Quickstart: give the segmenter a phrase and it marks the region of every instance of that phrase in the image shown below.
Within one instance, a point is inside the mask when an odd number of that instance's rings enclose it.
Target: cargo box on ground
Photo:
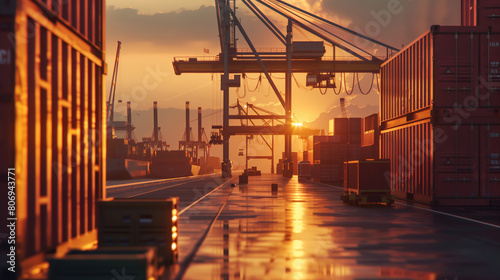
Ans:
[[[393,203],[395,198],[391,193],[389,177],[390,169],[390,160],[357,160],[344,163],[344,192],[340,199],[345,203],[349,204],[368,203],[385,203],[389,206]]]
[[[348,145],[342,143],[324,142],[314,143],[312,163],[317,164],[323,164],[327,165],[332,164],[340,164],[347,160],[348,156]]]
[[[175,197],[168,199],[111,199],[98,201],[97,224],[98,222],[98,244],[99,248],[122,246],[126,247],[131,246],[156,246],[158,249],[158,261],[162,264],[171,264],[177,261],[178,254],[177,245],[178,223],[178,205],[179,199]]]
[[[343,179],[343,167],[342,162],[338,164],[332,164],[328,165],[322,164],[314,164],[312,167],[312,176],[314,181],[322,183],[331,184],[340,183]]]
[[[76,280],[100,280],[119,279],[126,274],[127,279],[142,280],[149,280],[158,279],[157,270],[157,253],[155,247],[109,247],[109,248],[94,250],[70,250],[64,257],[49,259],[49,280],[65,280],[69,279]]]

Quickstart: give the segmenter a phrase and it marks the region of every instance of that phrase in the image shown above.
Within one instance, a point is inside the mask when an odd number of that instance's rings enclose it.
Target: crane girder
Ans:
[[[323,72],[336,73],[379,73],[381,64],[384,62],[380,60],[364,61],[351,61],[311,60],[298,60],[292,60],[292,72],[297,73]],[[224,73],[224,66],[223,62],[216,59],[213,60],[189,58],[182,59],[176,58],[173,62],[174,71],[176,75],[180,75],[184,73]],[[246,60],[234,60],[229,63],[229,73],[262,73],[262,68],[258,61],[245,59]],[[275,73],[282,73],[287,71],[287,61],[281,60],[265,60],[264,63],[268,72]]]
[[[231,135],[284,135],[288,133],[285,125],[277,125],[273,126],[228,126],[227,128],[223,128]],[[303,127],[293,127],[291,133],[293,135],[319,135],[319,130],[316,130]]]

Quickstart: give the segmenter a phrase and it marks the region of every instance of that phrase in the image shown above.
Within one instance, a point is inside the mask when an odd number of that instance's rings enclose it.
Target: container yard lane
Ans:
[[[183,275],[176,275],[178,279],[219,279],[430,279],[497,279],[500,274],[498,263],[500,256],[500,229],[494,225],[483,224],[438,212],[433,212],[396,203],[389,207],[382,205],[366,205],[354,206],[344,205],[339,198],[343,190],[338,187],[306,181],[297,182],[297,177],[288,180],[278,175],[264,175],[249,178],[249,185],[239,185],[233,190],[198,251]],[[272,191],[272,183],[278,183],[278,191]]]
[[[338,187],[309,181],[298,182],[296,177],[286,179],[279,175],[265,174],[261,176],[250,176],[248,184],[238,184],[233,188],[234,179],[223,181],[216,175],[174,179],[158,184],[133,188],[129,185],[113,186],[108,191],[108,197],[163,198],[174,196],[180,197],[179,235],[179,263],[163,271],[161,279],[430,279],[497,279],[500,274],[500,226],[497,220],[490,217],[499,211],[487,211],[488,215],[481,215],[481,211],[474,211],[473,216],[461,215],[460,209],[443,212],[424,207],[407,205],[400,200],[390,207],[383,205],[344,205],[340,199],[343,189]],[[271,184],[278,184],[278,188],[273,188]]]

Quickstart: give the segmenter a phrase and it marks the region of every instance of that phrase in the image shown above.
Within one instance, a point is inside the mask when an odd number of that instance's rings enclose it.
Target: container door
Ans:
[[[471,98],[474,94],[474,90],[477,84],[477,78],[479,74],[479,39],[481,35],[462,29],[457,32],[439,33],[434,34],[434,85],[435,89],[434,94],[434,106],[439,107],[452,107],[456,104],[461,108],[466,108],[470,107]]]
[[[467,125],[462,125],[458,127],[447,125],[434,126],[434,143],[435,147],[434,152],[435,172],[434,189],[435,199],[444,198],[476,198],[480,197],[479,188],[479,147],[481,144],[479,140],[480,126],[471,124]]]
[[[490,109],[490,108],[494,107],[498,108],[500,103],[500,34],[491,34],[481,35],[481,64],[479,85],[479,91],[476,93],[480,101],[481,107]],[[488,95],[487,88],[490,88],[490,94]],[[499,18],[498,22],[500,22]]]
[[[481,155],[480,159],[481,163],[481,181],[480,192],[481,196],[488,198],[493,198],[500,199],[500,125],[485,125],[481,127],[481,143],[480,147],[481,151]]]

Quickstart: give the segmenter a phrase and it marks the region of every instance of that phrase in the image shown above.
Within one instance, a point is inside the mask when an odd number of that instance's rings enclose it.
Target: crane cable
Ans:
[[[379,85],[379,80],[380,78],[378,74],[377,75],[376,81],[377,85],[377,86],[379,93],[381,92],[380,83]]]
[[[370,93],[373,87],[375,74],[372,74],[372,78],[371,85],[369,89],[366,93],[362,91],[359,78],[359,73],[356,73],[358,87],[362,95],[366,95]]]
[[[347,95],[351,95],[352,94],[354,90],[355,79],[354,72],[353,75],[353,83],[351,91],[349,92],[347,88],[346,79],[346,73],[343,73],[344,77],[344,83],[345,91]]]
[[[342,74],[340,74],[340,83],[339,81],[340,87],[338,93],[335,89],[334,87],[333,89],[335,95],[339,95],[341,93],[342,89]]]

